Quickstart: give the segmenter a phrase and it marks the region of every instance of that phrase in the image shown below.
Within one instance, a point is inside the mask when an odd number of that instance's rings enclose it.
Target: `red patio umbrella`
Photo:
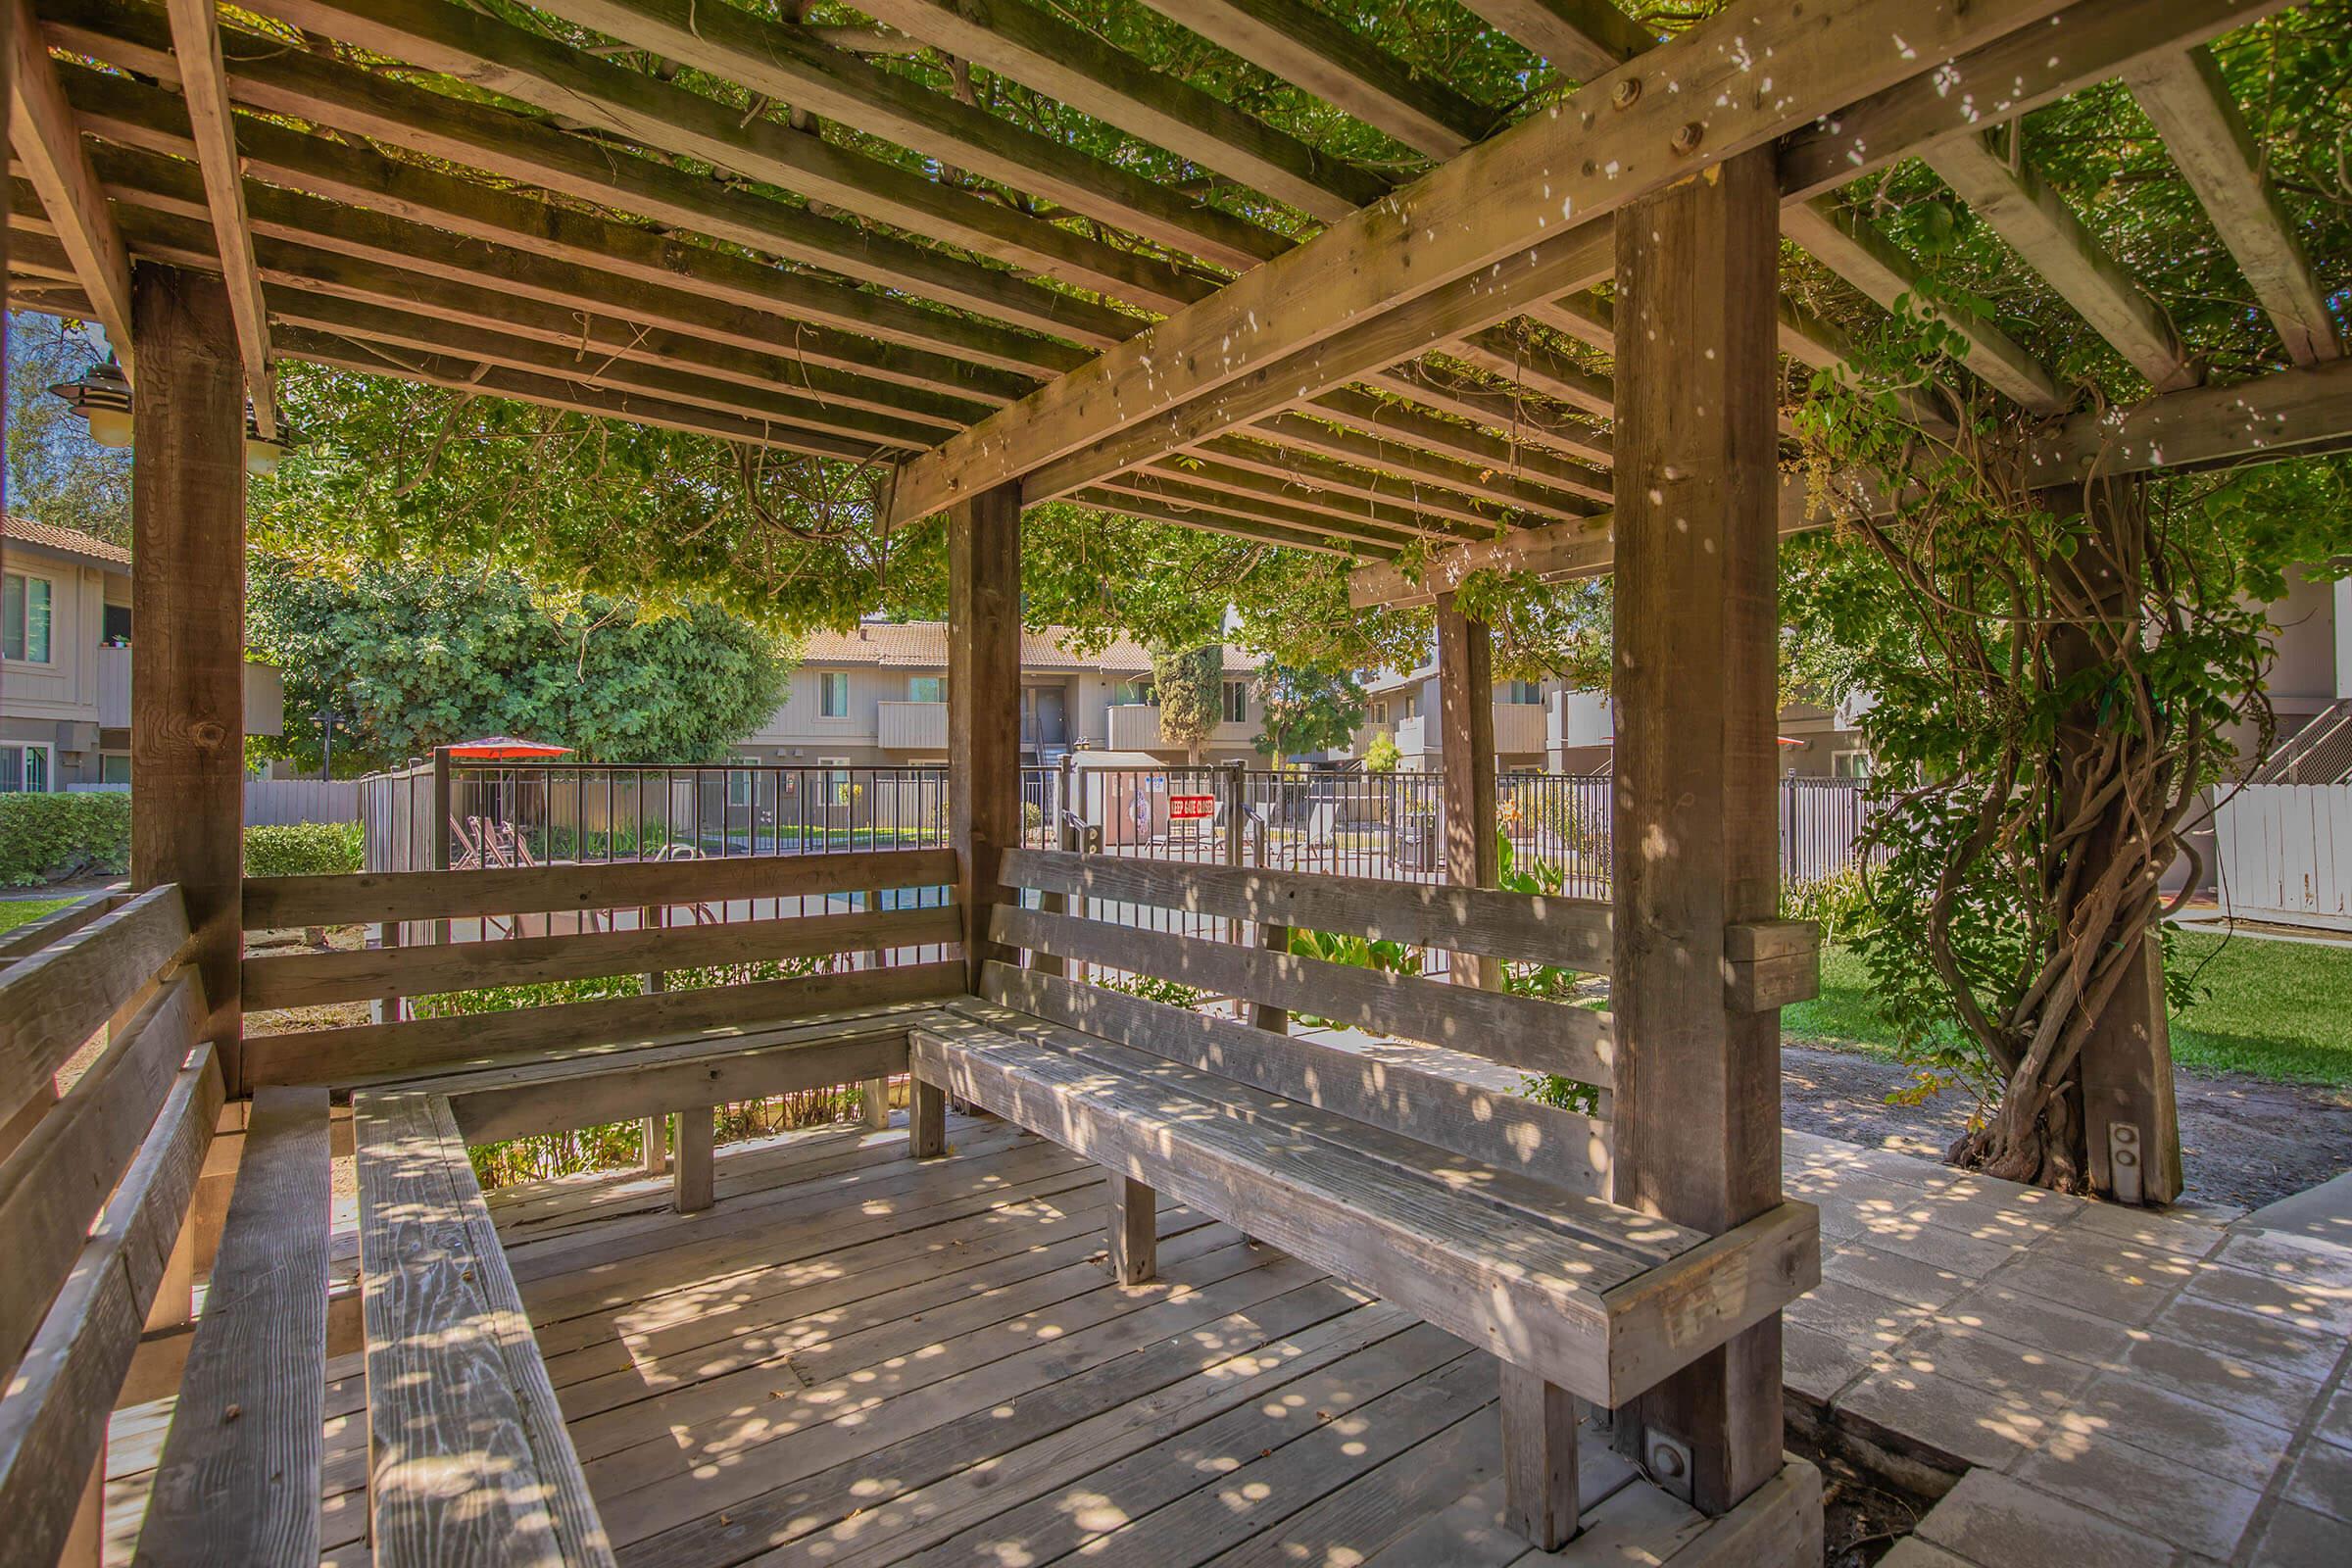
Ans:
[[[503,735],[482,738],[453,746],[448,749],[452,758],[475,760],[544,759],[571,755],[570,748],[529,741]]]

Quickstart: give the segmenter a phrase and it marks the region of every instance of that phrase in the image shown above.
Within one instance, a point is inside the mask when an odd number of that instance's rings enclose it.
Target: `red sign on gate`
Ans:
[[[1170,795],[1169,800],[1169,816],[1171,820],[1196,820],[1208,818],[1214,814],[1215,797],[1208,795]]]

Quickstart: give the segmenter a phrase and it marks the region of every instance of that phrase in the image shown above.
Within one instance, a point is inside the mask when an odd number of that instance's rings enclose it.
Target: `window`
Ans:
[[[946,700],[945,680],[944,676],[909,676],[907,683],[907,700],[911,702],[942,703]]]
[[[101,782],[110,785],[129,786],[131,779],[131,760],[127,754],[111,753],[101,756]]]
[[[1248,683],[1230,681],[1223,684],[1223,708],[1222,714],[1224,721],[1234,723],[1246,723],[1248,715]]]
[[[0,588],[0,656],[12,661],[44,663],[51,662],[51,630],[54,588],[49,579],[7,572]]]
[[[46,793],[52,789],[53,767],[52,748],[45,744],[27,743],[0,745],[0,793]]]
[[[1403,717],[1408,720],[1420,717],[1420,699],[1418,693],[1410,693],[1403,700]]]
[[[131,635],[131,607],[127,605],[109,603],[103,606],[101,641],[108,646],[128,645]]]
[[[1513,680],[1496,683],[1494,690],[1494,702],[1514,706],[1542,706],[1544,699],[1540,682]]]
[[[1152,684],[1149,679],[1119,681],[1114,685],[1111,701],[1115,706],[1151,705],[1154,700],[1155,695]]]
[[[1871,754],[1865,749],[1839,751],[1833,754],[1833,773],[1835,777],[1865,779],[1873,776]]]
[[[1389,704],[1383,701],[1371,704],[1371,722],[1376,725],[1386,725],[1390,722],[1389,713]]]
[[[738,765],[727,770],[727,804],[732,808],[748,808],[753,805],[755,775],[750,764],[756,764],[757,759],[737,758],[735,761]]]
[[[849,676],[847,672],[827,671],[819,673],[820,717],[847,717],[849,713]]]
[[[848,806],[852,798],[852,778],[846,758],[820,758],[815,760],[819,766],[828,769],[819,779],[822,800],[829,805]]]

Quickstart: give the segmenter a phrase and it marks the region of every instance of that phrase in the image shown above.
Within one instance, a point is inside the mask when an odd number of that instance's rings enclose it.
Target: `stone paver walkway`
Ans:
[[[2186,1216],[2141,1213],[1969,1175],[1914,1156],[1788,1133],[1787,1190],[1821,1205],[1824,1284],[1788,1313],[1786,1375],[1793,1405],[1849,1443],[1873,1447],[1929,1489],[1966,1473],[1886,1562],[1890,1568],[2155,1567],[2216,1564],[2345,1568],[2352,1556],[2352,1250],[2245,1220],[2224,1225]]]

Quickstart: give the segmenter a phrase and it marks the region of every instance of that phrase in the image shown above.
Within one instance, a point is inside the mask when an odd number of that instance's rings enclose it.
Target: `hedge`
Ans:
[[[126,791],[0,794],[0,886],[36,886],[54,882],[118,877],[129,867],[130,797]],[[362,866],[362,830],[357,822],[248,827],[244,831],[246,871],[253,876],[356,873]]]

